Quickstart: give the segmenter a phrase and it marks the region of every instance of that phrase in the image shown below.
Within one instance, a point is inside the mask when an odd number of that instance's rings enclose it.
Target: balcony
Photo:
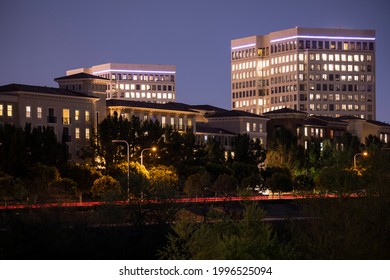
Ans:
[[[47,123],[57,123],[57,117],[53,116],[48,116],[47,119]]]

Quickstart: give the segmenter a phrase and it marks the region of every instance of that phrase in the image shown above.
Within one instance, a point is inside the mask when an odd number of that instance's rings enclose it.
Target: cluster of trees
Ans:
[[[181,133],[169,127],[163,127],[157,122],[141,120],[135,117],[129,120],[115,114],[103,120],[98,128],[98,134],[91,139],[90,145],[83,150],[84,165],[71,164],[67,161],[65,144],[58,143],[53,130],[44,127],[34,128],[27,124],[24,130],[8,124],[0,127],[0,195],[6,201],[12,199],[34,202],[52,199],[68,199],[81,198],[123,199],[127,198],[127,147],[112,140],[124,140],[129,143],[130,159],[129,193],[131,198],[165,198],[179,195],[200,196],[227,196],[259,193],[259,189],[269,189],[273,192],[302,191],[329,192],[334,191],[335,179],[354,183],[359,176],[351,167],[354,155],[364,149],[368,150],[371,158],[374,153],[384,147],[376,137],[369,137],[364,148],[356,138],[347,133],[336,141],[313,142],[305,149],[299,145],[290,131],[281,129],[276,131],[266,153],[259,141],[253,141],[247,134],[237,136],[234,156],[223,149],[216,139],[210,138],[204,145],[196,145],[193,132]],[[141,150],[156,146],[157,152],[147,151],[144,155],[145,167],[139,164]],[[353,188],[346,187],[338,192],[355,191],[363,187],[358,184],[345,183]],[[359,166],[365,167],[370,161],[364,160]],[[267,169],[259,168],[265,161]]]
[[[195,137],[192,132],[180,133],[169,127],[162,127],[158,122],[142,121],[135,117],[129,120],[115,114],[102,121],[98,128],[98,133],[91,141],[89,146],[80,153],[86,164],[72,164],[67,161],[65,144],[58,143],[53,130],[46,128],[32,128],[28,124],[24,129],[9,125],[0,126],[0,195],[4,201],[15,200],[35,202],[53,200],[73,199],[77,196],[81,201],[83,197],[109,199],[125,199],[127,195],[127,147],[112,141],[118,139],[128,141],[130,151],[130,173],[129,180],[130,198],[168,198],[184,193],[190,195],[229,195],[235,193],[241,181],[250,182],[246,185],[256,186],[251,182],[259,173],[258,164],[264,160],[265,154],[260,142],[251,140],[247,135],[239,135],[236,142],[237,148],[234,158],[229,154],[227,159],[224,149],[215,139],[210,138],[208,142],[200,146],[195,144]],[[144,153],[144,165],[138,164],[142,149],[156,146],[157,152]],[[199,189],[197,177],[206,183]]]
[[[166,245],[160,252],[160,258],[177,259],[292,259],[296,258],[323,259],[352,259],[389,258],[390,202],[390,153],[376,137],[367,137],[365,145],[361,145],[356,137],[346,134],[338,140],[321,142],[312,141],[305,149],[298,145],[291,132],[284,130],[277,131],[266,152],[260,144],[245,135],[237,135],[235,155],[226,154],[215,138],[202,145],[196,145],[194,136],[191,132],[182,134],[168,127],[163,128],[157,123],[149,121],[144,122],[136,118],[129,120],[114,115],[108,117],[100,124],[97,135],[83,154],[86,164],[82,165],[72,164],[67,161],[65,146],[57,141],[53,131],[45,128],[32,128],[28,125],[23,129],[8,125],[0,126],[0,197],[5,204],[10,200],[28,201],[32,203],[81,199],[102,199],[107,201],[127,198],[127,146],[111,142],[118,139],[125,140],[130,144],[130,169],[129,184],[130,198],[165,199],[184,194],[191,196],[224,196],[252,194],[259,188],[268,188],[275,192],[282,191],[292,191],[339,194],[337,199],[319,199],[305,201],[302,215],[311,218],[304,221],[292,221],[279,229],[264,222],[264,212],[256,205],[247,205],[239,218],[228,214],[228,206],[224,205],[226,213],[221,216],[210,208],[201,224],[198,217],[181,216],[182,211],[167,204],[159,204],[158,211],[151,212],[162,224],[175,221]],[[123,208],[124,214],[132,213],[132,221],[143,221],[147,211],[131,204]],[[354,155],[367,149],[369,156],[359,158],[358,168],[352,166]],[[139,163],[140,151],[153,146],[157,147],[157,152],[148,151],[144,156],[145,167]],[[360,197],[348,199],[348,192]],[[265,160],[267,169],[259,168]],[[110,208],[109,213],[117,213]]]

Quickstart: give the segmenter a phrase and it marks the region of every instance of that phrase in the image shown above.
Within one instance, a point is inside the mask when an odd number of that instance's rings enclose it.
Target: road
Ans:
[[[302,199],[313,198],[316,196],[307,196],[287,194],[279,195],[275,195],[247,196],[220,197],[208,197],[186,198],[178,198],[163,200],[142,200],[141,202],[145,204],[152,203],[162,203],[166,202],[173,203],[210,203],[214,202],[235,201],[248,201],[271,200],[283,200]],[[28,208],[35,209],[39,208],[62,207],[89,207],[107,204],[107,202],[91,201],[93,202],[72,202],[54,203],[32,204],[19,204],[1,205],[0,210],[9,209],[21,209]],[[114,203],[119,205],[123,205],[129,203],[126,201],[115,201]],[[335,197],[335,195],[327,195],[326,198]],[[131,203],[137,203],[140,201],[138,200],[128,202]]]

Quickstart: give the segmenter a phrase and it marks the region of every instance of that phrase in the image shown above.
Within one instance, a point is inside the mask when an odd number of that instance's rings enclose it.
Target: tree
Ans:
[[[299,147],[298,147],[296,138],[292,132],[285,128],[281,127],[275,130],[274,134],[268,144],[268,149],[266,157],[266,166],[284,167],[292,170],[301,164],[298,160],[304,158]]]
[[[225,174],[221,174],[214,183],[212,189],[215,193],[215,196],[223,195],[226,196],[230,196],[236,194],[237,188],[237,183],[236,179],[232,176]]]
[[[11,183],[12,177],[0,171],[0,197],[3,201],[4,199],[4,205],[7,206],[8,202],[13,195],[12,192],[12,185]]]
[[[39,198],[47,199],[48,187],[49,183],[59,178],[59,172],[55,167],[51,166],[47,166],[40,163],[37,163],[30,168],[29,173],[29,181],[30,181],[28,185],[30,194],[33,195],[33,201],[35,205]]]
[[[59,203],[62,203],[63,196],[67,196],[73,193],[77,185],[74,181],[68,178],[58,178],[49,183],[48,188],[49,186],[49,194],[59,198],[58,199]]]
[[[264,216],[264,212],[259,208],[254,205],[248,205],[244,211],[242,221],[235,221],[229,218],[219,221],[214,221],[210,223],[199,224],[192,220],[185,218],[177,221],[173,227],[173,234],[168,235],[168,243],[159,254],[162,259],[244,259],[250,260],[257,259],[289,259],[295,257],[295,251],[291,245],[280,242],[274,233],[270,225],[263,221]]]
[[[240,134],[236,136],[235,147],[235,155],[234,160],[237,161],[249,164],[253,164],[256,165],[265,160],[265,153],[263,149],[259,139],[253,140],[250,138],[248,134]]]
[[[149,171],[150,178],[149,180],[150,184],[151,192],[155,197],[160,198],[173,198],[177,192],[179,179],[173,166],[168,166],[170,167],[160,165],[156,167],[152,167]]]
[[[328,167],[324,167],[315,179],[315,186],[317,190],[324,192],[328,192],[335,193],[341,195],[356,192],[362,188],[361,177],[354,171],[350,169],[341,169],[336,166],[332,166]]]
[[[184,190],[185,193],[190,196],[204,196],[205,194],[210,192],[211,184],[211,179],[210,174],[206,171],[202,172],[200,172],[189,176],[185,183]]]
[[[289,173],[283,172],[275,172],[277,173],[272,174],[271,178],[269,178],[266,182],[267,187],[274,193],[275,192],[287,192],[292,191],[293,187],[291,176],[290,177]]]
[[[119,182],[112,177],[108,175],[105,175],[95,180],[92,188],[91,191],[92,194],[97,197],[100,197],[107,201],[112,201],[119,198],[121,194],[121,188]]]

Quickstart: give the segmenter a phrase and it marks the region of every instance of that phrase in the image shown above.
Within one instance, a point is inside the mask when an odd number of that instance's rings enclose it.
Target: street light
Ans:
[[[369,152],[365,151],[362,153],[358,153],[354,155],[354,168],[358,167],[357,166],[356,159],[358,155],[368,156],[367,155],[369,154],[367,153]]]
[[[130,190],[129,189],[129,173],[130,169],[129,152],[129,143],[127,141],[123,140],[112,140],[112,143],[125,143],[127,147],[127,200],[129,201]]]
[[[147,150],[157,151],[156,150],[158,149],[156,147],[152,147],[150,148],[146,148],[141,151],[141,165],[143,165],[143,152]]]

